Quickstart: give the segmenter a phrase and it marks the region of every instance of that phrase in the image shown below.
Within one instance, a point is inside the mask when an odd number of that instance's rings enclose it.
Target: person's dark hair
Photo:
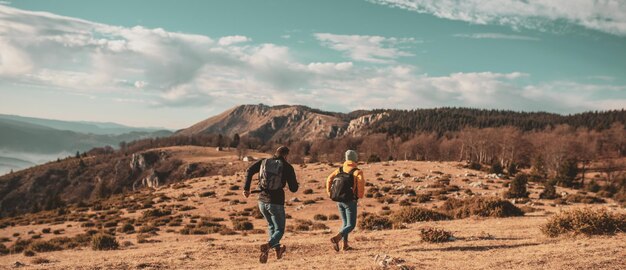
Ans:
[[[281,146],[276,150],[275,155],[279,157],[284,157],[288,155],[289,153],[289,148],[285,146]]]

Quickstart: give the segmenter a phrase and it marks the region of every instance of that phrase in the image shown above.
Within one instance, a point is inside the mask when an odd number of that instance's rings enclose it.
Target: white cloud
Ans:
[[[495,39],[512,40],[516,40],[537,41],[541,39],[537,38],[528,36],[519,35],[515,35],[496,33],[473,33],[471,34],[456,34],[452,36],[457,37],[463,38],[480,39]]]
[[[626,1],[620,0],[489,0],[369,0],[372,2],[401,8],[417,12],[430,14],[442,18],[469,22],[476,24],[489,24],[508,25],[514,28],[526,28],[543,30],[551,27],[551,24],[562,21],[587,28],[621,36],[626,36]]]
[[[219,45],[226,46],[232,45],[238,43],[248,42],[252,40],[251,39],[247,37],[239,35],[234,35],[236,36],[228,36],[220,38],[218,42]]]
[[[520,78],[532,76],[524,73],[470,72],[433,76],[419,73],[415,66],[396,64],[394,58],[411,55],[399,48],[416,40],[366,36],[347,36],[328,34],[317,34],[318,38],[333,48],[344,52],[356,61],[383,63],[388,65],[361,65],[357,62],[301,62],[296,59],[288,47],[272,44],[242,44],[234,41],[244,38],[229,38],[228,43],[205,36],[170,32],[160,28],[150,29],[139,26],[130,28],[106,25],[46,13],[25,11],[0,5],[0,36],[0,84],[32,85],[56,91],[64,91],[92,96],[107,96],[117,103],[135,106],[174,107],[210,107],[219,110],[241,103],[292,104],[304,104],[324,109],[345,111],[366,108],[405,108],[451,106],[462,106],[525,110],[536,109],[566,112],[596,109],[614,109],[625,104],[624,89],[606,85],[550,83],[535,85],[522,84]],[[613,91],[611,100],[599,98],[604,91]],[[0,93],[4,96],[11,95],[4,86]]]
[[[344,52],[347,56],[356,61],[360,61],[376,63],[391,63],[394,59],[405,56],[412,56],[414,55],[397,47],[402,44],[410,43],[414,43],[416,39],[410,38],[388,38],[380,36],[356,35],[341,35],[326,33],[317,33],[313,35],[325,46],[338,51]]]

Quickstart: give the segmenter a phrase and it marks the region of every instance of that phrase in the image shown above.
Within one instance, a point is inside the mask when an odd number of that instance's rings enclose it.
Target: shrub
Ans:
[[[314,200],[309,200],[311,199],[303,201],[303,204],[306,205],[313,204],[317,202]]]
[[[46,264],[52,262],[48,259],[44,258],[39,257],[41,258],[35,258],[31,261],[33,265],[34,264]]]
[[[512,176],[516,174],[518,171],[517,164],[513,162],[511,162],[507,168],[508,174]]]
[[[325,215],[321,214],[317,214],[315,215],[314,215],[313,219],[319,221],[324,221],[328,220],[328,217]]]
[[[31,244],[32,240],[25,240],[19,239],[12,245],[10,249],[10,253],[20,253],[24,250]]]
[[[233,219],[232,222],[234,231],[235,230],[244,231],[253,230],[254,228],[253,224],[246,219]]]
[[[130,234],[135,232],[135,227],[130,223],[126,223],[120,228],[120,232]]]
[[[337,220],[341,218],[336,214],[332,214],[328,216],[328,220]]]
[[[539,198],[542,199],[555,199],[561,197],[559,196],[561,195],[557,194],[555,186],[551,183],[549,182],[545,182],[543,191],[540,193]]]
[[[100,233],[102,234],[97,234],[92,237],[92,239],[91,246],[93,250],[114,250],[118,248],[119,244],[114,236],[109,235]]]
[[[313,190],[311,189],[305,189],[303,192],[303,194],[312,194],[313,192]]]
[[[63,249],[59,244],[52,241],[36,241],[31,243],[31,244],[27,247],[33,251],[40,252],[45,252],[58,251]]]
[[[329,229],[329,227],[323,223],[313,223],[312,227],[311,225],[311,230],[325,230]]]
[[[447,220],[451,219],[449,216],[435,211],[423,208],[415,207],[402,207],[400,210],[396,211],[391,214],[390,219],[395,223],[413,223],[425,221],[432,221]]]
[[[46,228],[42,229],[42,231],[43,234],[47,234],[51,233],[51,229],[49,228]]]
[[[154,218],[166,216],[171,214],[171,211],[169,210],[153,209],[149,209],[145,211],[144,211],[142,215],[144,219]]]
[[[464,218],[472,216],[491,217],[501,217],[522,216],[524,213],[517,207],[507,200],[503,200],[495,197],[473,197],[465,200],[450,198],[446,200],[442,207],[449,215],[455,218]]]
[[[440,243],[444,242],[453,241],[454,239],[452,233],[443,229],[431,228],[424,228],[420,230],[420,234],[422,239],[422,241],[430,243]]]
[[[392,222],[389,218],[381,216],[378,216],[374,214],[366,214],[364,213],[358,223],[358,227],[363,230],[382,230],[391,229],[392,227]]]
[[[590,204],[603,203],[607,202],[604,199],[589,195],[581,194],[570,194],[565,197],[565,201],[569,203],[579,203]]]
[[[480,170],[482,167],[480,163],[476,162],[471,162],[468,166],[469,169],[476,170]]]
[[[369,156],[367,160],[367,163],[372,163],[381,162],[381,158],[377,155],[375,154],[373,154]]]
[[[509,189],[504,195],[505,198],[527,198],[529,194],[526,187],[528,180],[528,175],[524,174],[519,174],[515,176],[515,177],[511,182],[509,186]]]
[[[23,255],[27,257],[32,257],[36,255],[36,252],[32,251],[34,250],[28,249],[26,250],[24,250]]]
[[[237,185],[233,185],[229,187],[229,190],[233,191],[241,189],[239,188],[241,187]]]
[[[5,245],[0,243],[0,255],[5,255],[9,253],[10,253],[10,251]]]
[[[571,234],[576,235],[580,234],[589,235],[610,235],[618,232],[622,232],[626,231],[626,214],[616,214],[608,212],[606,209],[596,209],[585,208],[583,209],[576,209],[560,213],[553,216],[549,219],[547,223],[541,226],[541,231],[549,237],[556,237],[562,234]]]
[[[503,168],[500,162],[494,162],[491,167],[490,169],[490,173],[497,174],[503,174]]]
[[[201,197],[213,197],[217,194],[216,193],[212,191],[209,191],[201,193],[198,195]]]

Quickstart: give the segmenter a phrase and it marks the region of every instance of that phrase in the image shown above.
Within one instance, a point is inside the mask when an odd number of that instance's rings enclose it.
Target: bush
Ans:
[[[332,214],[328,216],[328,220],[338,220],[340,219],[339,215],[335,214]]]
[[[507,200],[503,200],[495,197],[474,197],[463,200],[451,198],[446,200],[442,207],[449,215],[455,218],[464,218],[472,216],[491,217],[503,217],[522,216],[524,213],[517,207]]]
[[[570,194],[565,197],[565,201],[569,203],[577,203],[592,204],[603,203],[607,202],[604,199],[589,195],[581,194]]]
[[[9,253],[10,253],[10,251],[5,245],[0,243],[0,255],[5,255]]]
[[[358,223],[358,227],[363,230],[381,230],[392,229],[393,225],[391,220],[389,218],[381,216],[378,216],[374,214],[366,214],[364,213]]]
[[[253,224],[246,219],[234,219],[232,220],[233,228],[234,230],[243,231],[253,230],[254,228]]]
[[[586,208],[583,209],[575,209],[557,214],[551,217],[545,225],[541,226],[541,231],[549,237],[556,237],[562,234],[571,234],[575,235],[582,234],[590,236],[591,235],[611,235],[620,232],[626,232],[626,214],[616,214],[608,212],[606,209],[597,209],[597,210]]]
[[[305,189],[303,192],[303,194],[312,194],[313,192],[313,190],[311,189]]]
[[[145,211],[144,211],[142,215],[144,219],[155,218],[166,216],[171,214],[171,211],[169,210],[153,209],[149,209]]]
[[[503,174],[503,168],[500,162],[494,162],[491,167],[490,169],[490,173],[497,174]]]
[[[540,193],[539,198],[542,199],[555,199],[561,197],[559,196],[561,195],[557,194],[555,186],[552,183],[548,182],[544,182],[544,188],[542,192]]]
[[[93,250],[114,250],[118,248],[119,244],[114,236],[109,235],[100,233],[102,234],[97,234],[92,237],[92,239],[91,246]]]
[[[120,232],[130,234],[135,232],[135,227],[130,223],[126,223],[120,228]]]
[[[24,250],[23,255],[27,257],[32,257],[36,255],[36,252],[32,251],[34,250],[28,249],[26,250]]]
[[[313,219],[319,221],[324,221],[328,220],[328,217],[325,215],[321,214],[317,214],[315,215],[314,215]]]
[[[529,194],[526,187],[528,180],[528,175],[524,174],[519,174],[515,176],[515,177],[511,182],[509,186],[509,189],[504,195],[505,198],[527,198]]]
[[[395,223],[413,223],[427,221],[432,221],[447,220],[451,219],[449,216],[435,211],[423,208],[415,207],[402,207],[400,210],[396,211],[391,214],[390,219]]]
[[[480,170],[482,167],[480,163],[476,162],[471,162],[468,166],[469,169],[476,170]]]
[[[455,240],[451,232],[442,229],[432,228],[424,228],[420,230],[420,233],[421,237],[424,242],[433,243],[439,243],[451,241]]]
[[[381,158],[377,155],[375,154],[373,154],[369,156],[367,160],[367,163],[372,163],[381,162]]]
[[[52,241],[36,241],[31,243],[28,247],[28,249],[29,249],[36,252],[47,252],[58,251],[63,249],[59,244]]]
[[[511,162],[508,167],[507,170],[509,175],[513,176],[514,175],[518,172],[517,164],[512,162]]]
[[[34,264],[46,264],[52,262],[48,259],[44,258],[35,258],[31,261],[33,265]]]
[[[325,230],[329,229],[329,227],[323,223],[313,223],[312,227],[311,225],[311,230]]]
[[[216,193],[212,191],[209,191],[201,193],[198,195],[201,197],[213,197],[217,194]]]

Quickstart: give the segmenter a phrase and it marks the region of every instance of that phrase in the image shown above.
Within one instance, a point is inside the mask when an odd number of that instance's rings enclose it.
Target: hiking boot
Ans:
[[[270,248],[269,244],[266,243],[266,244],[261,245],[260,248],[261,253],[259,258],[259,262],[262,263],[266,263],[268,259],[268,255]]]
[[[276,253],[277,260],[283,259],[282,258],[283,256],[286,251],[286,246],[284,245],[280,245],[274,248]]]
[[[352,247],[350,247],[347,240],[344,240],[343,242],[342,251],[347,251],[352,250]]]
[[[330,239],[330,240],[333,245],[333,249],[337,252],[341,251],[340,250],[339,245],[340,240],[341,242],[342,236],[341,234],[337,234],[337,235],[331,238]]]

